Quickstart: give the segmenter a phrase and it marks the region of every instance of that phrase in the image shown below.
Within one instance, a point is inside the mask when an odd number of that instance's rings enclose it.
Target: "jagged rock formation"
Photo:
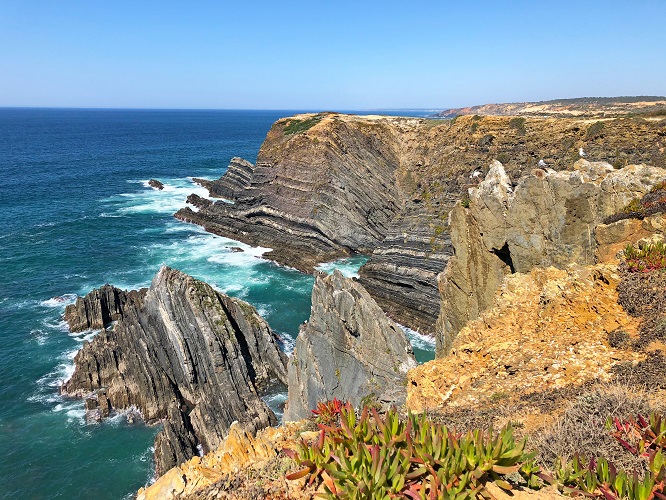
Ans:
[[[636,336],[639,320],[629,315],[618,302],[616,286],[620,278],[615,265],[571,266],[563,270],[552,267],[544,268],[536,267],[526,274],[518,273],[506,277],[494,297],[491,307],[464,327],[454,341],[450,355],[424,364],[409,372],[407,407],[416,411],[448,405],[482,407],[498,399],[508,399],[568,386],[578,386],[591,381],[609,381],[613,376],[612,367],[620,363],[641,361],[646,354],[610,347],[608,333],[620,330],[630,336]]]
[[[175,498],[207,499],[222,498],[268,498],[311,499],[314,488],[303,488],[299,482],[286,480],[283,474],[268,474],[261,468],[266,467],[270,472],[270,460],[276,460],[281,449],[295,450],[301,439],[311,439],[313,432],[304,430],[307,425],[305,421],[289,423],[279,427],[271,427],[263,429],[254,436],[248,433],[236,423],[232,424],[228,435],[217,448],[203,457],[194,457],[187,462],[170,470],[151,485],[140,489],[137,495],[137,500],[161,500]],[[232,478],[239,479],[239,471],[247,472],[240,475],[245,481],[228,481]]]
[[[211,181],[206,179],[194,178],[193,180],[209,190],[210,196],[230,200],[234,200],[243,197],[244,190],[250,186],[254,169],[254,165],[245,159],[238,157],[231,158],[231,160],[227,170],[222,178],[215,181]]]
[[[72,332],[80,332],[92,329],[102,329],[114,321],[122,319],[129,304],[141,303],[146,290],[134,291],[128,291],[120,290],[108,284],[92,291],[84,297],[78,297],[75,303],[67,306],[65,310],[64,318]]]
[[[634,118],[593,121],[568,118],[557,119],[463,116],[453,120],[431,120],[411,118],[359,116],[325,113],[317,115],[301,115],[276,121],[259,152],[256,167],[236,160],[222,180],[205,182],[211,193],[223,193],[235,203],[191,201],[195,207],[182,209],[175,216],[204,226],[207,230],[251,244],[275,249],[263,256],[310,273],[316,263],[354,252],[373,253],[360,275],[362,283],[392,318],[415,329],[434,334],[439,300],[436,275],[444,269],[451,250],[446,219],[456,200],[477,180],[469,177],[475,169],[484,175],[493,159],[502,161],[508,174],[514,179],[538,166],[540,159],[555,171],[569,168],[578,158],[582,146],[590,159],[607,161],[617,168],[634,162],[666,167],[666,120]]]
[[[621,210],[629,201],[646,193],[654,185],[666,178],[666,170],[643,165],[632,165],[616,171],[607,163],[579,160],[572,171],[536,170],[520,179],[514,188],[502,165],[495,161],[484,181],[476,188],[471,190],[468,209],[459,202],[450,214],[451,238],[455,252],[440,279],[442,298],[440,318],[441,329],[437,341],[438,356],[446,354],[455,336],[468,321],[474,319],[491,305],[495,293],[505,275],[514,272],[526,273],[536,266],[554,266],[562,268],[572,263],[587,265],[594,264],[596,248],[595,228],[604,218]]]
[[[356,407],[365,396],[373,395],[381,401],[398,401],[404,398],[404,383],[407,370],[416,365],[410,345],[404,334],[396,324],[389,320],[363,287],[336,270],[331,276],[318,275],[313,289],[311,314],[307,323],[302,326],[296,341],[296,346],[288,367],[288,399],[284,420],[296,420],[309,416],[319,401],[336,398],[350,401]]]
[[[85,318],[77,316],[76,311],[100,310],[102,319],[109,307],[102,305],[102,299],[110,294],[116,297],[130,297],[120,307],[122,312],[113,330],[104,330],[89,343],[85,342],[75,359],[76,369],[71,379],[62,386],[63,394],[86,398],[97,393],[115,409],[138,408],[147,422],[164,419],[164,429],[156,436],[155,447],[156,468],[159,474],[197,454],[197,445],[201,444],[204,450],[215,449],[227,433],[232,422],[237,421],[250,433],[277,422],[275,416],[259,397],[259,391],[273,379],[286,383],[286,358],[279,348],[277,339],[266,323],[249,304],[217,292],[208,285],[176,270],[163,267],[155,277],[149,289],[139,292],[122,292],[107,286],[101,291],[94,291],[81,301],[84,307],[71,309],[67,318],[75,328],[87,323]]]

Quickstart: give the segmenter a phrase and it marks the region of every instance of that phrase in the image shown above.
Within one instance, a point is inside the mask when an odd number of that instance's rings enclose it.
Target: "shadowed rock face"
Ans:
[[[307,323],[302,326],[296,341],[296,346],[288,367],[288,403],[285,412],[285,420],[297,420],[310,415],[310,410],[316,408],[317,402],[336,398],[349,401],[355,406],[359,404],[364,396],[373,394],[381,401],[404,401],[406,372],[416,364],[410,345],[401,329],[386,317],[382,310],[358,283],[345,277],[337,270],[330,276],[318,275],[313,289],[311,315]]]
[[[440,278],[442,301],[440,320],[441,328],[437,341],[437,354],[441,357],[447,353],[455,336],[468,321],[475,319],[492,304],[493,298],[505,275],[515,272],[526,273],[535,267],[553,266],[562,269],[571,264],[594,265],[597,246],[595,230],[604,218],[619,211],[634,198],[642,196],[654,185],[666,178],[666,170],[644,165],[631,165],[616,171],[608,163],[579,160],[572,171],[536,170],[520,179],[515,187],[499,162],[495,161],[484,181],[476,188],[471,190],[468,209],[458,203],[450,214],[451,237],[455,253]]]
[[[89,343],[85,343],[75,359],[76,368],[72,378],[62,386],[63,394],[79,397],[90,397],[100,390],[114,409],[138,408],[147,422],[164,419],[164,428],[155,439],[155,458],[158,475],[195,455],[199,443],[206,451],[215,448],[226,434],[232,422],[237,420],[249,433],[277,422],[275,416],[259,397],[259,392],[271,379],[286,383],[286,358],[279,348],[277,339],[266,323],[249,304],[217,292],[208,285],[178,271],[163,266],[148,289],[137,292],[125,292],[108,287],[92,292],[68,310],[66,316],[73,328],[79,328],[89,321],[78,316],[78,311],[95,310],[104,319],[119,301],[121,313],[113,330],[104,330]],[[116,303],[104,299],[109,296],[116,298]]]
[[[317,115],[301,115],[278,120],[269,131],[255,166],[236,158],[220,181],[201,181],[213,195],[224,196],[235,203],[219,202],[212,204],[192,198],[195,209],[185,208],[176,213],[177,218],[199,224],[209,231],[247,243],[275,249],[264,256],[286,265],[311,273],[316,263],[357,252],[373,254],[360,273],[362,284],[392,318],[412,328],[434,334],[440,299],[436,275],[443,271],[453,248],[446,220],[457,199],[484,177],[469,179],[474,170],[485,176],[492,161],[499,158],[513,180],[538,166],[540,159],[555,171],[570,168],[583,147],[589,159],[609,162],[616,167],[637,163],[666,166],[666,121],[631,118],[594,122],[570,118],[554,119],[481,116],[466,116],[444,121],[391,117],[367,117],[324,113]]]

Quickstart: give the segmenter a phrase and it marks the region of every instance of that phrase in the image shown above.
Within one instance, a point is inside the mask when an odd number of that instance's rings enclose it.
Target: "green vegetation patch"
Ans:
[[[600,121],[597,121],[590,126],[587,130],[585,137],[587,140],[591,140],[601,136],[604,128],[604,123]]]
[[[324,116],[322,114],[318,114],[314,116],[303,120],[295,119],[290,119],[286,125],[283,130],[285,134],[290,135],[296,134],[304,132],[308,130],[317,124],[322,120]]]
[[[657,184],[645,195],[641,198],[636,198],[629,203],[619,212],[604,219],[603,224],[609,224],[620,220],[629,219],[643,219],[657,213],[666,213],[666,179]]]
[[[653,244],[648,244],[641,248],[637,248],[631,245],[627,246],[624,251],[624,258],[626,259],[627,267],[630,272],[647,272],[657,270],[666,269],[666,246],[662,241],[658,241]]]
[[[479,430],[462,434],[450,431],[447,427],[429,421],[425,415],[419,416],[410,414],[402,421],[396,410],[391,408],[383,417],[374,409],[364,408],[359,418],[350,404],[346,403],[340,410],[338,425],[319,424],[320,436],[315,443],[302,442],[292,456],[301,468],[286,477],[291,480],[310,476],[310,484],[319,479],[323,482],[324,497],[329,498],[369,498],[378,499],[401,498],[443,498],[470,499],[489,496],[484,486],[488,482],[493,482],[502,489],[509,491],[516,480],[531,487],[537,487],[541,484],[538,475],[540,471],[525,451],[525,440],[516,443],[511,425],[496,433]]]
[[[512,118],[509,122],[509,127],[516,130],[519,135],[525,135],[526,133],[525,122],[525,118],[521,117],[514,117],[516,118]]]
[[[425,415],[417,416],[410,413],[401,419],[395,407],[382,416],[375,408],[364,407],[359,417],[348,402],[332,401],[320,403],[315,413],[319,422],[319,438],[313,441],[302,440],[296,450],[283,450],[284,454],[295,460],[299,469],[285,476],[289,480],[307,479],[308,487],[319,487],[317,495],[325,498],[372,499],[408,498],[413,499],[435,498],[465,500],[493,498],[486,486],[489,482],[510,493],[517,486],[538,489],[550,483],[566,496],[614,500],[625,498],[633,500],[663,499],[666,492],[666,417],[652,410],[647,418],[640,415],[648,407],[625,398],[626,390],[615,393],[588,394],[567,411],[562,422],[553,435],[541,437],[541,444],[550,451],[558,450],[552,475],[544,473],[534,459],[535,453],[526,453],[527,437],[517,443],[510,424],[498,432],[475,430],[460,434],[434,422]],[[607,452],[623,466],[618,466],[602,454],[594,454],[588,459],[580,452],[581,446]],[[594,443],[585,440],[592,431]],[[618,404],[626,406],[618,415]]]

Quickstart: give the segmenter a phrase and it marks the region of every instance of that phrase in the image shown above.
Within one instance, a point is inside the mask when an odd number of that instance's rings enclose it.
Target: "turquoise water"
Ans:
[[[86,423],[82,402],[61,399],[57,387],[71,374],[73,354],[95,333],[69,334],[61,319],[65,304],[107,282],[125,289],[146,286],[164,263],[209,282],[224,292],[251,302],[278,332],[292,340],[309,314],[313,278],[259,258],[264,251],[207,233],[172,216],[192,191],[204,196],[208,193],[191,181],[191,177],[216,178],[223,174],[231,157],[240,156],[254,162],[264,136],[275,120],[292,112],[264,111],[179,111],[0,109],[0,212],[3,218],[0,227],[0,442],[0,498],[124,498],[152,479],[152,438],[159,428],[128,422],[123,414],[99,423]],[[412,336],[421,360],[431,356],[432,344],[426,339]],[[364,261],[364,257],[354,257],[336,265],[352,275]],[[164,191],[156,191],[146,185],[152,177],[165,183]],[[284,396],[276,395],[271,402],[278,405]],[[231,252],[232,246],[240,246],[245,252]]]

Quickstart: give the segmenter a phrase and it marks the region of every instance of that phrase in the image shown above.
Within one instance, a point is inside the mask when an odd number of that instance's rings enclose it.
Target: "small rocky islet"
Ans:
[[[274,248],[263,256],[310,273],[319,262],[356,253],[371,254],[358,279],[316,275],[310,319],[302,326],[290,360],[282,352],[279,338],[249,304],[233,299],[176,270],[161,268],[149,289],[125,292],[106,285],[68,307],[65,316],[72,330],[105,329],[78,352],[74,376],[61,388],[64,394],[86,398],[91,416],[136,407],[147,422],[165,422],[154,447],[157,474],[166,474],[139,497],[252,498],[258,481],[243,483],[236,494],[220,486],[237,470],[262,467],[279,459],[278,449],[308,437],[309,426],[288,424],[268,432],[278,421],[260,397],[270,383],[284,384],[289,392],[284,420],[308,418],[318,402],[334,399],[438,412],[456,422],[464,414],[470,423],[500,401],[513,411],[492,413],[486,424],[520,420],[528,433],[547,424],[590,383],[613,380],[630,367],[653,370],[666,348],[661,340],[634,342],[634,348],[611,346],[613,334],[620,331],[631,339],[643,338],[640,316],[625,310],[616,290],[626,279],[618,252],[630,244],[640,247],[662,240],[666,222],[662,213],[615,221],[609,219],[666,181],[666,122],[634,116],[605,119],[484,116],[473,115],[448,120],[320,114],[285,118],[272,125],[255,164],[235,157],[225,175],[217,181],[197,179],[218,202],[193,195],[175,217],[245,243]],[[393,320],[436,337],[437,359],[417,367],[406,337]],[[276,499],[312,495],[278,478],[263,485]],[[558,390],[553,408],[533,403],[534,394]]]

